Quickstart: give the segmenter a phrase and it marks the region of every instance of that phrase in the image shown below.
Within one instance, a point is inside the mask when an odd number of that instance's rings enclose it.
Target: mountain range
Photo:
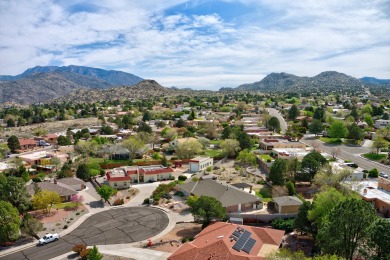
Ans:
[[[221,91],[232,90],[250,91],[273,92],[303,92],[308,91],[312,92],[318,91],[322,92],[335,91],[363,91],[365,87],[375,84],[386,84],[387,80],[379,80],[375,78],[371,78],[367,77],[359,79],[334,71],[325,71],[313,77],[302,77],[282,72],[283,73],[272,73],[268,75],[261,80],[253,83],[245,84],[241,85],[234,89],[228,88],[222,88]]]
[[[28,69],[21,74],[14,76],[0,76],[0,103],[11,102],[15,102],[21,104],[26,104],[40,102],[44,102],[73,92],[79,89],[106,89],[119,86],[131,86],[142,81],[143,79],[133,74],[112,70],[106,70],[88,67],[71,65],[62,67],[52,66],[39,66]]]
[[[0,76],[0,103],[13,102],[20,104],[28,104],[42,102],[60,101],[91,102],[104,99],[143,98],[155,95],[163,96],[170,95],[209,95],[211,91],[195,91],[191,89],[180,89],[175,87],[167,88],[161,86],[153,80],[145,80],[133,74],[118,71],[71,65],[62,67],[54,66],[39,66],[28,69],[20,75],[12,76]],[[366,77],[359,79],[334,71],[325,71],[313,77],[302,77],[286,73],[271,73],[258,82],[241,85],[235,88],[221,88],[220,91],[291,92],[310,92],[325,93],[334,91],[339,92],[361,92],[368,87],[378,93],[387,93],[390,89],[390,80],[384,80],[371,77]]]

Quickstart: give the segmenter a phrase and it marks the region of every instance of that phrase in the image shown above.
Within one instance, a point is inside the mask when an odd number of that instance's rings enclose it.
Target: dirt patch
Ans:
[[[0,138],[4,138],[8,137],[12,135],[16,135],[18,137],[22,137],[29,138],[33,137],[33,130],[37,128],[42,128],[46,129],[50,133],[61,132],[66,131],[69,127],[78,128],[83,128],[92,126],[95,124],[100,124],[100,121],[96,118],[80,118],[78,119],[69,120],[61,121],[47,122],[43,123],[24,126],[18,127],[5,128],[0,134]]]
[[[182,246],[182,240],[185,238],[192,238],[196,236],[201,230],[201,224],[195,223],[179,223],[167,234],[158,241],[156,241],[151,249],[166,252],[172,252],[176,251],[178,247]]]
[[[44,230],[38,233],[39,236],[43,236],[47,233],[58,233],[69,227],[77,221],[80,217],[88,212],[88,211],[84,206],[80,206],[76,209],[72,210],[58,209],[54,209],[49,213],[46,214],[41,211],[30,212],[30,214],[38,219],[44,225]]]

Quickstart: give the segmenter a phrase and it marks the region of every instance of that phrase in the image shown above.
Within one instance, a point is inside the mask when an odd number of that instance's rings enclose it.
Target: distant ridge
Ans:
[[[0,76],[0,103],[11,102],[16,102],[20,104],[27,104],[39,102],[44,102],[49,99],[53,99],[73,92],[78,89],[106,89],[118,86],[131,86],[144,80],[136,75],[119,71],[98,69],[90,67],[69,65],[61,67],[53,66],[39,66],[28,69],[21,74],[14,76]]]
[[[313,77],[300,77],[295,75],[282,72],[283,73],[272,73],[268,75],[260,81],[248,84],[244,84],[232,89],[221,89],[224,90],[258,91],[265,92],[291,92],[314,91],[334,91],[347,90],[362,91],[365,86],[365,82],[345,74],[334,71],[325,71]]]
[[[360,78],[360,80],[366,83],[373,84],[390,84],[390,79],[378,79],[374,77],[362,77],[364,78]]]

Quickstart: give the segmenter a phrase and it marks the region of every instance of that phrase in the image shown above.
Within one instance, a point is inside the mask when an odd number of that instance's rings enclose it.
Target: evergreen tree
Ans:
[[[17,137],[14,135],[12,135],[12,136],[8,138],[7,143],[8,146],[11,151],[11,152],[15,152],[16,150],[20,149],[20,145],[18,137]]]
[[[273,184],[276,185],[284,185],[285,181],[285,177],[284,176],[287,170],[287,161],[283,159],[277,158],[272,165],[270,169],[270,172],[269,177]]]

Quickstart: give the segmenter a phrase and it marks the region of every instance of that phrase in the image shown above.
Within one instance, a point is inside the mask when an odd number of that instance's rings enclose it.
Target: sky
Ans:
[[[258,81],[272,72],[284,72],[302,76],[314,76],[323,71],[337,71],[356,77],[371,76],[390,80],[390,0],[329,0],[325,1],[311,0],[223,0],[219,1],[211,0],[98,0],[0,0],[0,75],[16,75],[31,67],[52,65],[59,66],[76,65],[128,72],[147,79],[154,79],[163,86],[170,87],[216,90],[222,87],[235,87],[242,84]]]

